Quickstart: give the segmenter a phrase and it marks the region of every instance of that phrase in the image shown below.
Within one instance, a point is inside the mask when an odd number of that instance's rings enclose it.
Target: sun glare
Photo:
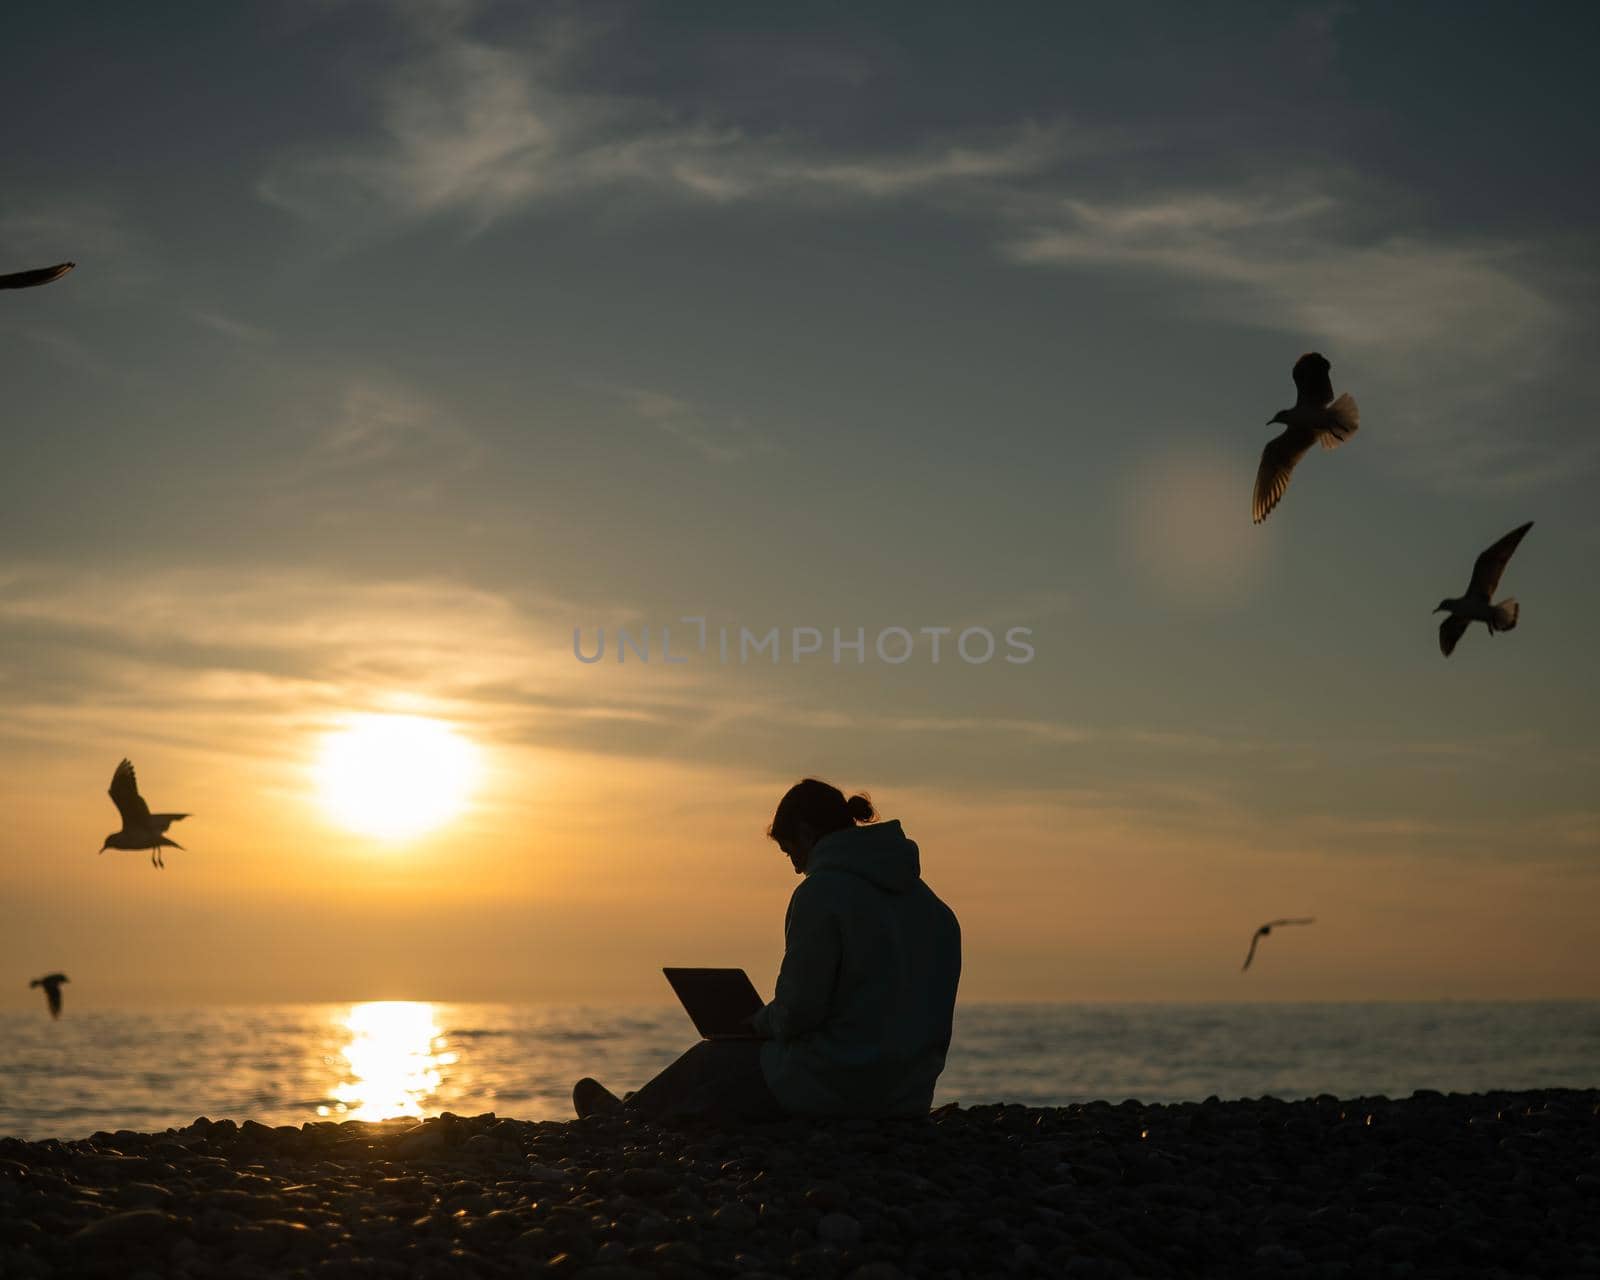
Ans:
[[[457,1061],[455,1053],[446,1053],[432,1005],[424,1002],[384,1001],[354,1005],[340,1024],[350,1038],[342,1050],[344,1078],[332,1091],[333,1104],[319,1106],[318,1114],[337,1118],[376,1121],[398,1116],[421,1116],[441,1084],[445,1070]]]
[[[422,717],[395,715],[369,715],[355,718],[325,738],[316,771],[324,804],[332,817],[353,832],[389,839],[417,836],[439,827],[464,810],[478,771],[477,750],[445,723]]]

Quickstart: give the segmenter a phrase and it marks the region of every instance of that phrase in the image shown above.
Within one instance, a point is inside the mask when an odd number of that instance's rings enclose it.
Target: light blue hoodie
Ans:
[[[808,858],[804,878],[792,895],[785,922],[785,952],[773,999],[755,1016],[754,1025],[765,1037],[760,1062],[769,1087],[788,1111],[808,1115],[893,1116],[927,1113],[948,1050],[960,968],[960,927],[954,914],[920,878],[919,849],[893,820],[835,831],[817,841]]]

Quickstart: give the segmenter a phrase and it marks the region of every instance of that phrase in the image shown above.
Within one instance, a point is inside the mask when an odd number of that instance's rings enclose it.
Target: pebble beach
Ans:
[[[0,1275],[10,1280],[80,1276],[390,1278],[394,1280],[541,1275],[599,1280],[703,1276],[901,1277],[1044,1276],[1563,1277],[1600,1274],[1600,1090],[1527,1092],[1189,1103],[944,1107],[924,1119],[877,1122],[785,1122],[737,1132],[659,1126],[619,1117],[536,1123],[491,1115],[277,1126],[201,1118],[165,1133],[103,1132],[78,1141],[0,1139]]]

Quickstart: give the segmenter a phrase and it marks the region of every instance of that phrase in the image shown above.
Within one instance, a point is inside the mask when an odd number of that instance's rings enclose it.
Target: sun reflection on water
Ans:
[[[428,1002],[378,1001],[355,1004],[337,1024],[350,1035],[339,1058],[329,1059],[344,1077],[328,1094],[334,1102],[317,1107],[318,1114],[339,1119],[374,1121],[400,1116],[421,1116],[430,1110],[428,1104],[441,1087],[445,1069],[457,1062],[457,1054],[447,1051],[447,1044],[435,1019],[434,1006]]]

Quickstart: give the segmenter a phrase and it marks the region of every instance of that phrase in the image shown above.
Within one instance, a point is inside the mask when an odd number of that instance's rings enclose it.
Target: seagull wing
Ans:
[[[1526,533],[1533,526],[1532,520],[1511,531],[1482,553],[1476,560],[1468,593],[1490,603],[1506,566],[1513,553]]]
[[[1318,352],[1310,352],[1302,355],[1293,367],[1292,375],[1297,389],[1296,408],[1322,408],[1334,399],[1330,375],[1331,363]]]
[[[126,757],[117,765],[108,793],[123,819],[124,829],[144,828],[149,824],[150,812],[147,803],[138,793],[134,767]]]
[[[49,283],[60,278],[72,270],[76,264],[72,262],[66,262],[49,267],[4,275],[0,275],[0,289],[12,289],[32,287]]]
[[[66,974],[56,973],[30,981],[30,987],[44,987],[48,1007],[52,1016],[58,1018],[62,1003],[60,989],[61,983],[68,981]]]
[[[1316,441],[1318,433],[1307,428],[1290,426],[1265,446],[1258,469],[1252,500],[1252,518],[1255,523],[1261,523],[1276,506],[1286,490],[1294,467]]]
[[[153,834],[160,835],[166,832],[171,823],[185,818],[190,815],[186,813],[161,813],[148,815],[147,828]]]
[[[1253,934],[1245,961],[1241,968],[1241,972],[1248,969],[1253,959],[1259,939],[1267,934],[1269,926],[1263,926]]]
[[[1470,619],[1452,613],[1439,624],[1439,641],[1442,655],[1449,657],[1470,624]]]

